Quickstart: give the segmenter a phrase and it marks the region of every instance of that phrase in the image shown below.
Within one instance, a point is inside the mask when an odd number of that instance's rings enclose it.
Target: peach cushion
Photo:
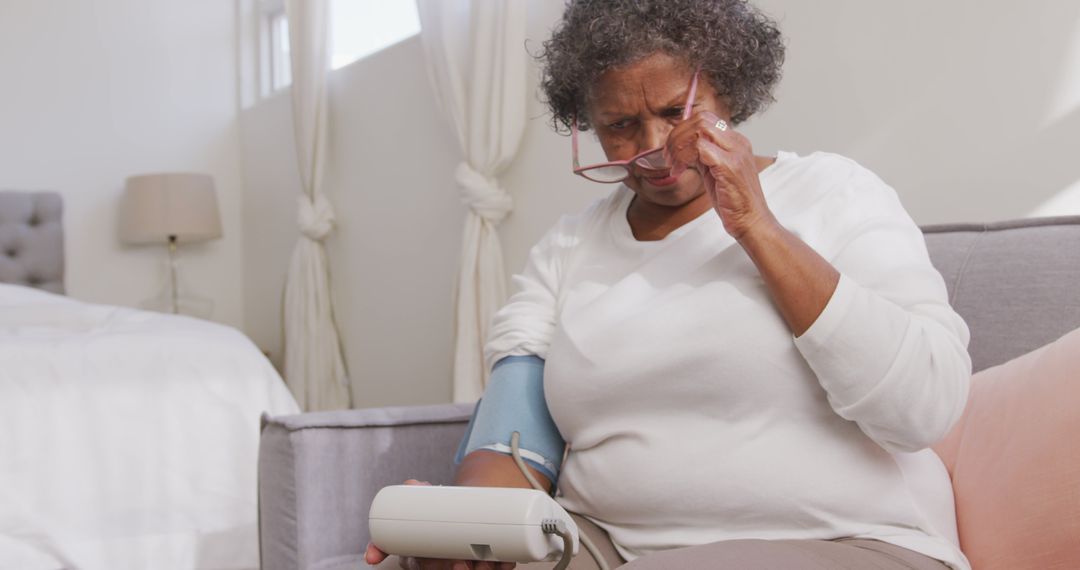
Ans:
[[[935,449],[950,472],[955,496],[960,544],[975,570],[1080,569],[1080,328],[1052,343],[1006,363],[974,374],[967,408],[954,430]]]

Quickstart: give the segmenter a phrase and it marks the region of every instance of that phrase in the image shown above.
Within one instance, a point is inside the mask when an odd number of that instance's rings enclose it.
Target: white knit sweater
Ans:
[[[969,565],[957,547],[951,488],[943,465],[928,447],[944,436],[964,409],[970,374],[967,326],[948,304],[944,281],[929,261],[923,237],[889,186],[850,159],[823,153],[802,157],[783,152],[759,177],[768,203],[778,220],[830,262],[843,275],[824,311],[801,337],[795,339],[775,307],[758,271],[711,209],[658,242],[636,242],[625,217],[633,193],[623,186],[579,215],[565,217],[532,249],[526,270],[514,278],[518,290],[495,318],[486,354],[489,365],[506,355],[536,354],[546,359],[545,392],[551,414],[571,449],[560,479],[560,503],[606,528],[624,558],[632,559],[657,550],[743,538],[874,538],[915,550],[964,570]]]

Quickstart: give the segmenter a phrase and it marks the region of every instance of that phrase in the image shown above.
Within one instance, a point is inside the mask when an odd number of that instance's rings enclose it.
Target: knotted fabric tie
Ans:
[[[314,197],[314,202],[306,195],[298,196],[298,223],[301,233],[314,241],[321,241],[333,228],[335,216],[332,206],[326,197],[321,193],[317,192]]]
[[[504,190],[498,187],[496,180],[487,177],[475,170],[466,162],[461,162],[455,172],[455,178],[461,189],[462,202],[475,213],[490,223],[497,224],[503,220],[513,208],[512,197]]]

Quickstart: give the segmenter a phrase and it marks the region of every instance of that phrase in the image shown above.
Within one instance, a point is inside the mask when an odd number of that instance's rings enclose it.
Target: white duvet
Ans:
[[[264,410],[274,415],[298,413],[297,405],[267,359],[245,336],[232,328],[192,318],[86,303],[22,287],[0,284],[0,569],[73,568],[121,570],[128,569],[253,568],[258,567],[256,473],[260,415]]]

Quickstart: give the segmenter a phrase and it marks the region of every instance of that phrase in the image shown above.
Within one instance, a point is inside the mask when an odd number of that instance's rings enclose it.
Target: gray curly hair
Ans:
[[[684,60],[692,67],[700,67],[703,75],[730,107],[733,123],[739,124],[774,101],[773,90],[780,79],[785,50],[782,36],[775,22],[744,0],[568,0],[560,23],[537,57],[543,66],[541,88],[552,115],[555,130],[565,132],[576,118],[580,129],[589,129],[589,118],[585,112],[588,92],[599,76],[610,69],[632,63],[658,51]]]

